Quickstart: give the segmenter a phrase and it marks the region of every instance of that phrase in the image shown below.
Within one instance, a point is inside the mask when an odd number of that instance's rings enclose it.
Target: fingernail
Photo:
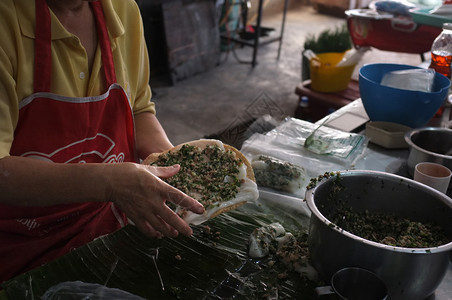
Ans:
[[[196,213],[201,214],[203,214],[205,210],[204,206],[200,205],[201,206],[197,206],[196,209]]]

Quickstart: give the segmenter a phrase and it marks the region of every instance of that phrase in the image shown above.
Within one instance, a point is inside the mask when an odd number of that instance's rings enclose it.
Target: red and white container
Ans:
[[[421,54],[430,51],[432,44],[435,39],[441,32],[441,28],[415,23],[411,17],[407,16],[397,16],[387,13],[381,13],[371,9],[353,9],[345,12],[347,16],[347,24],[353,44],[357,47],[373,47],[381,50],[397,52]]]

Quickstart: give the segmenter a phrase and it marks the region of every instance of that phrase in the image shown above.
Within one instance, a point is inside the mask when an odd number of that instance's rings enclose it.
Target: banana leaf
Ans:
[[[97,284],[122,290],[146,299],[308,299],[313,299],[313,290],[317,283],[311,281],[294,272],[290,272],[282,279],[278,274],[287,273],[282,263],[269,267],[266,262],[273,257],[259,260],[250,259],[247,254],[248,238],[254,229],[274,222],[280,222],[293,234],[302,236],[306,231],[299,221],[299,216],[291,216],[282,210],[269,209],[255,204],[247,204],[241,208],[219,216],[201,225],[193,227],[194,233],[192,237],[186,237],[154,239],[146,237],[133,226],[129,225],[114,233],[100,237],[89,243],[48,264],[18,276],[3,284],[4,291],[9,300],[32,299],[40,299],[46,291],[59,283],[78,281]]]

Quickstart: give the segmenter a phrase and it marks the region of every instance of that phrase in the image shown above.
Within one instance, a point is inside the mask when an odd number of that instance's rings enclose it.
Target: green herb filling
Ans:
[[[277,189],[282,189],[290,184],[290,181],[299,179],[302,175],[300,171],[293,165],[287,162],[283,163],[274,160],[268,157],[264,156],[260,156],[259,160],[263,161],[268,167],[265,169],[253,168],[255,174],[257,185],[262,186],[269,187]]]
[[[183,145],[179,151],[170,152],[160,155],[157,161],[151,164],[155,166],[170,166],[176,164],[181,165],[181,170],[175,175],[165,180],[169,184],[179,189],[188,195],[201,202],[206,208],[210,206],[233,199],[237,194],[242,181],[238,177],[240,167],[242,163],[240,159],[236,158],[234,152],[230,151],[223,151],[218,145],[209,145],[203,149],[190,145]]]

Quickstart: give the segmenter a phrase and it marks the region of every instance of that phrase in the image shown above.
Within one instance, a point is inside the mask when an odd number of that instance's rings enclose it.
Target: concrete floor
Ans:
[[[156,104],[157,115],[172,142],[176,144],[220,133],[239,124],[269,113],[275,118],[283,118],[293,113],[298,103],[298,97],[294,93],[295,88],[301,81],[301,54],[306,36],[312,34],[344,24],[346,19],[317,13],[311,6],[300,5],[289,9],[287,16],[280,60],[276,59],[278,46],[277,42],[260,47],[258,51],[258,64],[254,69],[248,64],[240,63],[232,53],[223,53],[221,57],[221,64],[212,70],[178,82],[173,86],[153,88],[153,100]],[[395,53],[373,49],[366,53],[363,59],[355,69],[353,77],[357,78],[359,68],[362,64],[377,62],[390,62],[417,65],[421,63],[420,55]],[[278,12],[263,16],[263,26],[275,28],[277,35],[281,25],[282,15]],[[236,55],[242,60],[252,60],[252,47],[236,48]]]

